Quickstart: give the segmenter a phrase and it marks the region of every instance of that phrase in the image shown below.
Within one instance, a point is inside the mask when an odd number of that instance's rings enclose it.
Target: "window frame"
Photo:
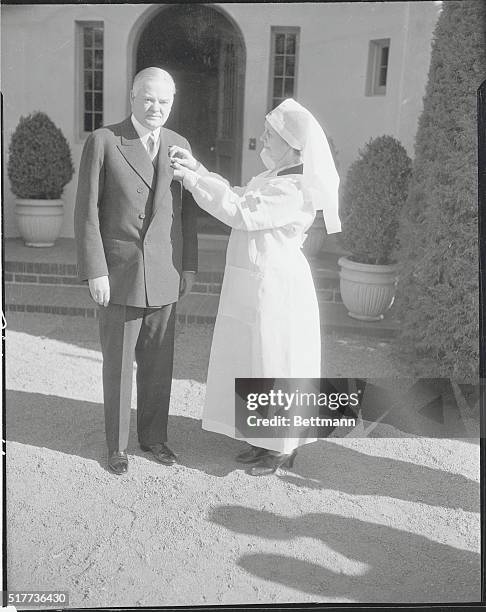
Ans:
[[[267,112],[270,112],[274,108],[273,83],[275,77],[276,49],[276,40],[277,34],[295,34],[296,38],[295,59],[294,75],[293,76],[294,89],[291,97],[297,98],[298,80],[299,54],[300,46],[300,36],[301,28],[292,26],[271,26],[270,39],[270,55],[268,81],[267,102]]]
[[[84,59],[85,46],[84,41],[84,33],[86,27],[101,27],[103,34],[102,46],[103,56],[103,64],[101,69],[102,75],[102,86],[101,90],[102,98],[101,125],[103,124],[104,116],[105,78],[105,25],[103,20],[75,20],[76,64],[75,82],[76,86],[75,99],[75,116],[76,136],[81,143],[93,132],[84,130],[84,118],[85,112],[90,112],[85,110],[85,87],[84,74],[85,70]],[[94,76],[94,67],[92,70]],[[94,89],[90,91],[98,91]]]
[[[388,83],[389,77],[391,39],[389,38],[369,40],[368,63],[365,96],[385,96]],[[381,62],[382,54],[384,48],[388,48],[388,54],[386,68],[386,80],[385,85],[380,85],[379,80],[380,72],[382,67]]]

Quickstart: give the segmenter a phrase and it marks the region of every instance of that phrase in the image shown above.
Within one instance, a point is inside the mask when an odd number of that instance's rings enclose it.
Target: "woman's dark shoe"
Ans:
[[[283,453],[273,454],[268,453],[263,456],[260,462],[249,470],[249,474],[255,476],[269,475],[274,473],[281,468],[292,468],[294,463],[297,452],[297,449],[288,454]]]
[[[267,453],[267,449],[258,447],[256,446],[250,445],[250,448],[242,452],[236,456],[236,461],[240,463],[249,464],[258,462]]]

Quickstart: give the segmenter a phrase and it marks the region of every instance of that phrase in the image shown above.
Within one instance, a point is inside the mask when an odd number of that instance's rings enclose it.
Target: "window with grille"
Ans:
[[[269,110],[273,109],[285,99],[296,96],[296,85],[299,33],[299,28],[288,28],[272,27],[270,79]]]
[[[81,132],[87,133],[99,128],[103,122],[103,100],[104,32],[103,22],[77,22],[80,53],[80,95]]]
[[[370,40],[369,50],[366,95],[370,96],[377,95],[385,95],[387,82],[390,45],[390,39]]]

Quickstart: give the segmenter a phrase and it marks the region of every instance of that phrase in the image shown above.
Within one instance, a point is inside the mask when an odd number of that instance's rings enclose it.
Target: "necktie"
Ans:
[[[151,159],[153,161],[155,157],[157,152],[156,150],[156,146],[155,139],[153,134],[150,134],[147,140],[147,150]]]

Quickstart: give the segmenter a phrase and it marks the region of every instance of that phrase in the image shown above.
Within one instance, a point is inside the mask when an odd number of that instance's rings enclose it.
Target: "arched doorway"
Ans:
[[[223,175],[234,184],[239,184],[241,177],[243,97],[245,62],[245,47],[240,31],[225,15],[211,6],[192,4],[179,4],[164,7],[154,14],[141,32],[136,52],[136,72],[148,66],[158,66],[167,70],[174,76],[177,91],[172,112],[166,126],[185,136],[191,144],[195,154],[208,168]],[[217,224],[203,223],[201,229],[206,225],[214,230]],[[201,221],[207,217],[203,213]]]

